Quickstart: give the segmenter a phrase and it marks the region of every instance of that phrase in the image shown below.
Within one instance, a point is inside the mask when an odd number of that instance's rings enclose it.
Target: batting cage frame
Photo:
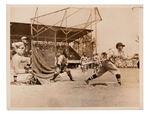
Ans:
[[[95,35],[91,34],[91,36],[93,39],[95,43],[95,48],[97,53],[97,44],[96,46],[97,38],[97,23],[101,21],[103,21],[102,20],[101,16],[97,7],[93,7],[89,8],[85,7],[86,8],[72,7],[68,7],[66,8],[65,8],[58,10],[41,15],[39,15],[39,8],[36,8],[35,14],[33,18],[30,19],[31,25],[31,39],[32,59],[32,69],[36,76],[47,79],[48,78],[55,72],[54,64],[57,51],[58,51],[57,47],[58,43],[59,45],[64,44],[66,47],[63,48],[65,48],[69,45],[69,43],[74,41],[79,38],[90,33],[95,33],[93,34]],[[68,21],[70,18],[78,13],[84,10],[90,12],[85,21],[85,22],[71,26],[68,26]],[[60,13],[60,11],[63,15],[61,19],[60,19],[56,22],[52,24],[46,24],[40,21],[40,19],[53,15]],[[48,59],[49,58],[52,58],[51,62],[49,64],[47,63]],[[50,53],[49,57],[47,58],[46,57],[47,55],[48,57],[48,53]],[[73,12],[69,13],[67,12],[70,12],[73,8]],[[53,16],[54,19],[57,17]],[[39,49],[42,47],[44,49]],[[45,59],[46,60],[42,59],[45,57]],[[52,54],[53,56],[53,57],[51,56]]]

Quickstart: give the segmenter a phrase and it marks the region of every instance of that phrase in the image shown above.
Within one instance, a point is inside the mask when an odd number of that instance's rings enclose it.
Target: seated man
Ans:
[[[25,57],[23,56],[25,47],[23,46],[25,45],[18,45],[15,50],[16,54],[12,57],[12,64],[14,72],[14,82],[18,81],[17,80],[17,75],[21,73],[26,73],[26,70],[24,68],[25,65],[30,64],[30,58],[29,57]]]

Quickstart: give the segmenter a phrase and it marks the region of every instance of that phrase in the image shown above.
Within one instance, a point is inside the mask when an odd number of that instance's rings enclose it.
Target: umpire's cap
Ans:
[[[125,47],[125,45],[123,43],[119,42],[116,44],[116,48],[118,48],[120,46]]]

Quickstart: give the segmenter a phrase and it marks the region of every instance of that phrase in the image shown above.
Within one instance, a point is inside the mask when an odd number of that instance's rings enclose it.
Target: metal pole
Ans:
[[[31,50],[31,52],[30,63],[32,69],[32,57],[33,53],[32,48],[33,50],[32,42],[33,34],[33,30],[32,25],[33,27],[32,22],[32,20],[30,20],[31,24],[30,30],[31,30],[30,43],[31,49],[30,47]]]
[[[66,38],[66,47],[65,52],[68,48],[68,37],[67,24],[67,17],[66,19],[66,34],[65,32]],[[67,16],[67,9],[66,11],[66,18]]]
[[[95,50],[97,54],[97,23],[95,22]],[[95,19],[96,21],[97,16],[96,15],[96,8],[94,8],[95,14]]]
[[[57,50],[56,51],[57,45],[57,41],[56,37],[57,39],[56,33],[57,35],[57,31],[55,31],[54,34],[54,39],[55,51],[55,56],[56,58],[56,54]]]
[[[92,7],[91,9],[91,23],[92,21]],[[91,32],[91,36],[91,37],[93,41],[93,37],[92,36],[93,36]],[[91,25],[91,31],[92,29],[92,23]]]
[[[52,12],[45,14],[44,15],[36,16],[30,19],[32,19],[39,18],[45,16],[55,13],[65,10],[69,9],[71,7],[67,7],[69,8],[66,8]]]
[[[31,32],[31,36],[33,36],[32,25],[32,20],[30,20],[31,24],[30,30]]]
[[[31,51],[33,47],[32,46],[32,42],[33,34],[33,30],[32,25],[33,27],[32,23],[32,19],[31,21],[30,19],[31,25],[30,29],[31,33],[30,39]]]

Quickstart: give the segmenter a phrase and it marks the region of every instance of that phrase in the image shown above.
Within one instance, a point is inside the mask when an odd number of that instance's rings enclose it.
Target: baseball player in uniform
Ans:
[[[95,55],[94,53],[93,60],[94,65],[93,63],[94,67],[94,72],[97,72],[100,60],[100,58],[97,52]]]
[[[124,47],[126,46],[120,42],[116,44],[116,50],[117,48],[116,52],[115,52],[111,55],[109,55],[105,52],[104,51],[101,55],[100,61],[101,61],[100,63],[98,72],[95,73],[90,77],[86,80],[85,81],[88,85],[89,83],[89,81],[101,76],[106,72],[108,71],[112,73],[114,75],[115,75],[116,78],[119,85],[121,85],[121,77],[119,68],[116,68],[118,67],[114,64],[115,60],[118,60],[115,58],[119,58],[117,57],[124,59],[125,59],[125,55],[123,50],[123,46]]]
[[[12,58],[12,62],[14,73],[13,77],[14,75],[14,82],[18,81],[17,80],[17,77],[19,73],[24,73],[27,71],[24,69],[20,69],[22,65],[22,63],[30,64],[30,58],[26,57],[23,56],[25,47],[23,46],[25,45],[19,44],[16,49],[16,51],[15,49],[16,53]]]
[[[87,63],[88,58],[87,58],[85,53],[82,54],[84,55],[82,55],[80,60],[81,62],[81,66],[82,72],[85,72],[87,66],[86,62]]]
[[[55,62],[56,66],[56,71],[52,79],[49,79],[55,81],[56,77],[60,74],[66,72],[68,76],[70,79],[70,81],[74,81],[71,74],[70,70],[67,69],[67,56],[65,52],[65,51],[61,54],[62,53],[57,53],[56,60],[55,59],[56,63]]]
[[[17,80],[17,77],[18,73],[24,73],[28,71],[25,69],[28,64],[29,65],[31,61],[31,59],[29,57],[29,48],[30,50],[28,43],[27,39],[29,39],[25,36],[24,36],[22,37],[21,38],[21,42],[16,42],[12,43],[13,50],[15,53],[12,57],[12,63],[14,71],[14,82],[18,81]],[[24,69],[20,69],[21,63],[27,63],[27,64],[25,67],[24,65]]]

